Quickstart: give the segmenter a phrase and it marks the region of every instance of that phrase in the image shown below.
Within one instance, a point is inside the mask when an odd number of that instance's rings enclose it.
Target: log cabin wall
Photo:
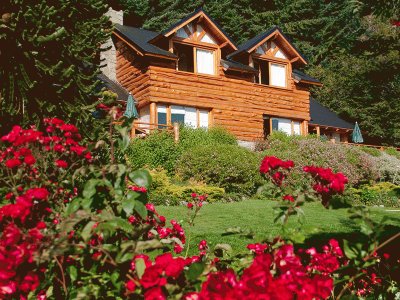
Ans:
[[[177,71],[174,63],[147,58],[139,55],[122,40],[116,41],[117,59],[116,73],[118,82],[132,94],[138,102],[139,109],[153,103],[172,104],[206,109],[210,110],[212,118],[210,124],[224,127],[236,136],[239,140],[254,141],[264,137],[264,115],[301,121],[302,135],[307,133],[307,122],[310,118],[309,109],[309,90],[296,84],[291,77],[288,82],[288,88],[271,87],[250,82],[248,74],[240,78],[238,74],[226,74],[220,66],[216,75],[206,75]],[[149,109],[154,112],[154,104]],[[150,119],[155,122],[154,117]]]
[[[146,59],[134,53],[134,51],[124,42],[118,39],[116,42],[117,57],[116,72],[118,81],[127,91],[131,92],[134,97],[138,102],[138,106],[142,107],[149,104],[150,82],[150,77],[148,71],[148,63]]]
[[[210,109],[213,117],[213,124],[222,126],[237,136],[239,140],[252,141],[263,138],[264,115],[280,117],[303,121],[309,121],[309,91],[297,90],[292,79],[289,89],[270,87],[249,82],[245,80],[230,78],[223,75],[209,76],[183,72],[172,69],[150,65],[149,70],[150,79],[149,90],[149,102],[164,103]]]

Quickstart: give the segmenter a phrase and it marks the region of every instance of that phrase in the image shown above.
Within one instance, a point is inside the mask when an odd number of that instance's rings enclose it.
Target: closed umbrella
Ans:
[[[352,135],[352,141],[355,143],[362,143],[364,142],[363,139],[361,132],[361,131],[357,122],[356,121],[355,125]]]
[[[123,115],[124,116],[129,119],[137,119],[140,117],[136,108],[134,99],[131,93],[130,92],[127,101],[126,109]]]

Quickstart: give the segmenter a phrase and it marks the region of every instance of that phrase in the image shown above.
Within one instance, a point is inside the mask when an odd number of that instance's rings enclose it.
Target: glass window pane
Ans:
[[[292,133],[292,131],[291,120],[287,119],[278,119],[279,121],[278,130],[287,133],[285,134],[291,135]]]
[[[198,73],[207,74],[214,74],[214,51],[203,50],[201,49],[197,49],[197,71]]]
[[[301,133],[300,126],[300,122],[293,122],[294,128],[294,134],[296,135],[300,135]]]
[[[197,128],[197,109],[195,108],[190,107],[186,107],[185,110],[185,125],[189,127],[196,128]]]
[[[279,126],[279,122],[278,119],[272,119],[272,130],[278,131],[279,129],[278,124]]]
[[[185,107],[181,106],[171,106],[171,122],[172,124],[176,122],[183,124],[185,123]]]
[[[282,87],[286,87],[286,69],[285,65],[275,64],[271,64],[271,72],[270,85],[278,86]]]
[[[201,128],[208,128],[208,111],[206,110],[200,110],[200,119],[199,123]]]

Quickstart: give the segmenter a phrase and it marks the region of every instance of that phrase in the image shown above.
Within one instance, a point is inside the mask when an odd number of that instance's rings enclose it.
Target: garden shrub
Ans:
[[[214,127],[207,130],[202,128],[196,129],[182,126],[180,129],[180,138],[178,143],[174,143],[174,138],[172,134],[166,131],[155,131],[143,139],[134,139],[129,147],[127,155],[129,163],[135,168],[140,168],[146,166],[152,169],[161,167],[170,174],[174,173],[176,162],[183,152],[195,146],[202,145],[217,145],[221,144],[230,145],[236,145],[237,142],[235,137],[224,129],[219,127]]]
[[[272,134],[267,140],[264,145],[264,155],[273,155],[285,160],[290,159],[294,161],[295,166],[306,165],[317,165],[326,168],[330,168],[337,173],[339,171],[345,174],[348,179],[350,184],[354,185],[378,179],[379,173],[375,163],[371,156],[357,148],[340,144],[334,144],[322,141],[314,136],[309,136],[305,137],[299,136],[288,136],[283,133],[278,132]],[[299,167],[295,167],[299,176],[296,177],[294,173],[292,180],[304,181],[304,177],[301,174]]]
[[[400,150],[399,152],[396,148],[390,147],[388,148],[386,148],[385,151],[387,154],[395,157],[398,159],[400,159]]]
[[[358,188],[351,188],[347,190],[343,196],[347,201],[353,205],[379,206],[392,207],[400,207],[400,186],[398,186],[388,182],[383,182],[373,185],[363,185]]]
[[[381,156],[381,151],[379,149],[363,146],[359,148],[361,149],[361,150],[366,153],[371,155],[372,156],[377,157]]]
[[[395,156],[389,155],[385,152],[382,152],[382,155],[379,157],[372,157],[377,172],[378,172],[380,180],[390,182],[397,185],[400,185],[400,159],[396,158]]]
[[[155,131],[144,139],[134,139],[131,143],[127,151],[127,159],[129,164],[134,168],[140,168],[146,166],[152,168],[162,167],[170,173],[173,172],[175,163],[179,155],[177,148],[172,135],[166,131]]]
[[[236,193],[248,195],[254,194],[262,182],[258,170],[258,166],[260,162],[260,157],[255,153],[242,147],[231,145],[209,145],[194,147],[183,154],[177,164],[177,174],[184,180],[193,180],[218,186],[224,188],[227,193]]]
[[[191,199],[191,195],[194,193],[202,195],[208,195],[207,202],[221,202],[224,198],[225,190],[222,188],[201,184],[191,183],[187,184],[179,182],[180,183],[174,183],[168,175],[166,171],[161,169],[150,171],[153,180],[149,194],[154,204],[159,205],[178,205],[185,201],[186,202]]]

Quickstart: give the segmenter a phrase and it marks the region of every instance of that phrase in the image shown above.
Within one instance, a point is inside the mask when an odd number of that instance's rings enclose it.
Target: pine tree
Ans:
[[[99,68],[99,54],[101,50],[101,46],[107,39],[111,32],[111,21],[104,15],[109,8],[105,0],[5,0],[0,2],[0,108],[0,118],[8,122],[1,122],[6,126],[15,123],[36,121],[45,116],[56,116],[79,123],[87,119],[89,110],[85,110],[85,106],[89,105],[93,100],[98,82],[96,78]]]

